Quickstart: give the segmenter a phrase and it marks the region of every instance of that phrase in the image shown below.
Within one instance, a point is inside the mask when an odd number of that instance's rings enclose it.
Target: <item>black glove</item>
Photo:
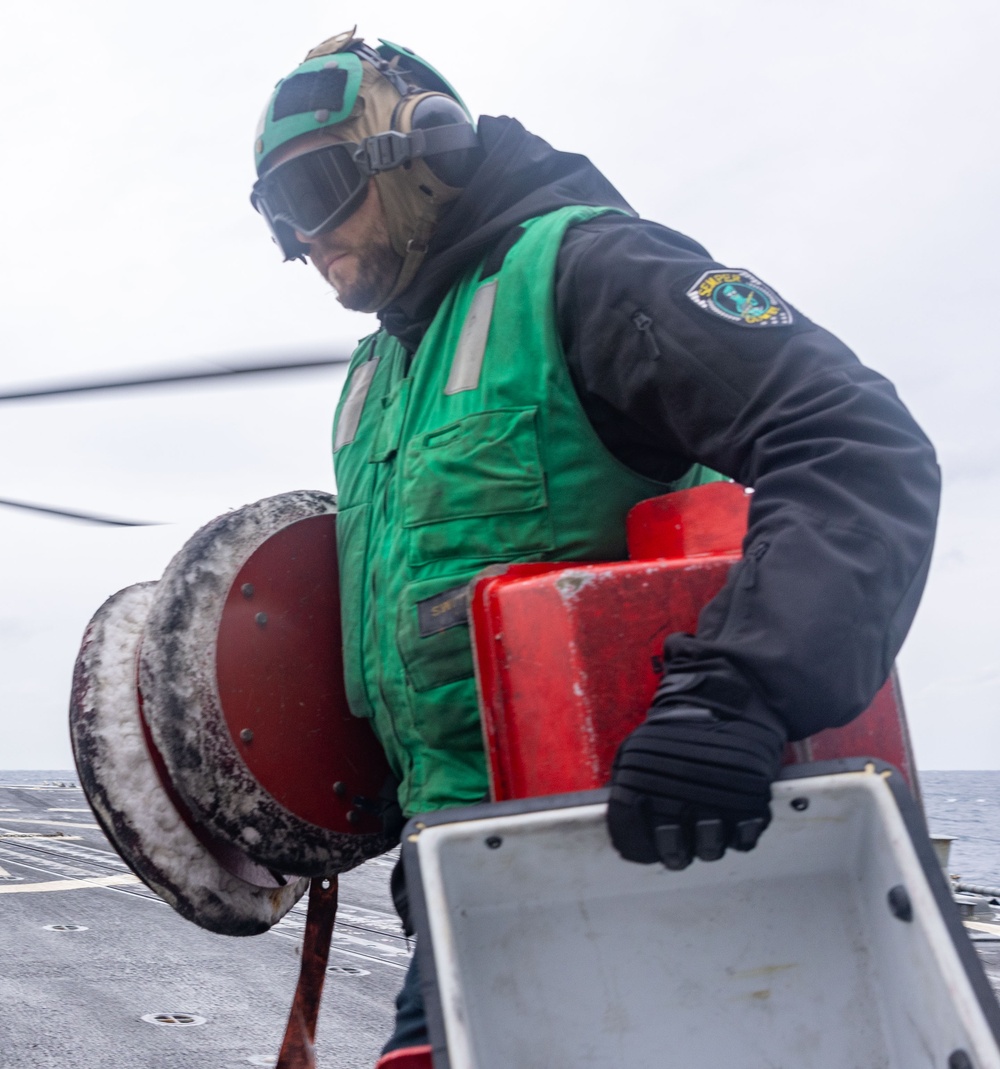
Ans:
[[[753,720],[725,718],[706,708],[678,705],[651,709],[647,721],[634,730],[620,746],[613,765],[607,818],[612,842],[624,859],[647,864],[661,861],[669,869],[684,869],[695,855],[706,861],[719,859],[728,847],[746,851],[751,850],[770,821],[770,788],[779,771],[787,732],[775,716],[758,716]]]

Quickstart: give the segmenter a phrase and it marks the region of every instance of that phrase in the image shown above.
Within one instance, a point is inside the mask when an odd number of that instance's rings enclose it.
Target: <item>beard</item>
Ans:
[[[387,302],[402,268],[403,259],[393,248],[380,196],[374,181],[370,181],[368,192],[359,207],[335,230],[318,236],[310,250],[311,258],[327,282],[336,292],[338,301],[347,309],[364,312],[378,311]],[[324,272],[323,264],[330,265]]]
[[[356,253],[357,268],[353,278],[339,282],[327,279],[336,292],[338,301],[344,308],[361,312],[374,312],[383,307],[399,274],[403,262],[391,245],[387,234],[378,236],[383,240],[369,242],[362,253]]]

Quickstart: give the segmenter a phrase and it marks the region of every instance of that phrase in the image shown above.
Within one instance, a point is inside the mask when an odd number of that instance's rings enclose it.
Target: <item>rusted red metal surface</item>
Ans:
[[[376,799],[389,772],[387,762],[368,722],[351,716],[344,688],[334,515],[321,515],[294,522],[265,541],[244,563],[232,585],[222,613],[217,642],[217,677],[221,707],[235,748],[254,778],[275,799],[295,815],[318,826],[340,832],[371,833],[381,830],[377,812],[356,806],[356,798]]]
[[[277,1063],[277,1069],[316,1069],[315,1051],[316,1027],[337,906],[338,890],[337,878],[315,879],[311,881],[299,979]]]
[[[628,517],[631,560],[606,564],[513,566],[486,574],[476,582],[471,604],[477,670],[493,797],[502,800],[592,789],[607,785],[614,754],[623,737],[643,720],[660,675],[663,640],[671,633],[695,631],[699,611],[724,584],[729,568],[740,559],[749,499],[741,486],[718,483],[643,502]],[[913,784],[913,764],[901,701],[894,681],[889,679],[867,711],[846,727],[830,730],[787,749],[786,761],[870,755],[894,763]]]

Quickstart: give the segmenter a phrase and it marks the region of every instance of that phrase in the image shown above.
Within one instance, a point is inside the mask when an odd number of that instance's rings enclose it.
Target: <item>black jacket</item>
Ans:
[[[569,230],[558,260],[557,318],[569,368],[583,407],[607,447],[634,471],[671,481],[697,460],[754,489],[743,562],[732,570],[724,590],[702,611],[696,635],[673,635],[667,640],[667,669],[676,682],[676,699],[751,718],[758,709],[778,714],[793,740],[850,720],[866,707],[886,677],[914,615],[929,567],[939,493],[939,475],[932,447],[885,379],[862,366],[847,347],[778,297],[779,325],[748,325],[697,303],[688,293],[706,273],[724,269],[699,244],[660,225],[638,219],[610,183],[582,156],[558,152],[511,120],[482,118],[479,127],[485,158],[437,230],[424,265],[407,291],[381,315],[383,325],[413,351],[458,273],[486,258],[487,273],[498,268],[525,220],[568,204],[612,205],[630,213],[600,217]]]

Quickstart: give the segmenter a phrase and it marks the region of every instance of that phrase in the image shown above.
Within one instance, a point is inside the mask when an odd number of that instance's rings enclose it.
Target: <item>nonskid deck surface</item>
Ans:
[[[79,787],[0,786],[0,1069],[119,1069],[209,1069],[274,1064],[297,980],[306,902],[305,898],[269,933],[247,939],[210,934],[180,917],[131,874],[99,830]],[[370,1069],[392,1027],[393,1003],[411,954],[387,892],[394,852],[340,878],[340,900],[317,1036],[319,1064],[325,1069]],[[177,1022],[157,1024],[142,1019],[159,1015]]]
[[[0,1069],[119,1069],[211,1069],[274,1065],[297,978],[305,899],[266,935],[242,940],[211,934],[182,919],[134,877],[111,848],[93,819],[79,787],[0,786]],[[411,953],[388,897],[388,880],[395,854],[372,861],[341,878],[340,902],[318,1032],[318,1063],[325,1069],[369,1069],[391,1028],[393,1002]],[[1000,993],[1000,912],[981,908],[969,919],[971,935],[994,989]],[[150,1023],[157,1015],[175,1023]]]

